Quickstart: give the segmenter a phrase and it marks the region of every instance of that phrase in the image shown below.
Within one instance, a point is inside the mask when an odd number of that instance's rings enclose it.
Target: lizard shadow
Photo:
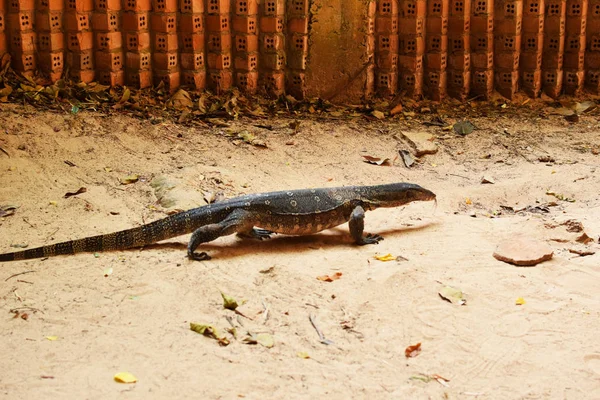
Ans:
[[[270,239],[262,240],[243,238],[227,237],[228,243],[220,244],[213,242],[202,244],[198,247],[197,252],[205,251],[216,260],[223,260],[237,258],[249,253],[279,254],[305,252],[317,249],[325,249],[343,246],[355,246],[347,228],[337,227],[322,232],[309,235],[296,236],[275,234]],[[379,231],[366,231],[370,233],[376,233],[386,238],[413,231],[423,230],[438,223],[433,221],[407,226]],[[187,243],[173,241],[146,246],[145,248],[171,249],[187,250]]]

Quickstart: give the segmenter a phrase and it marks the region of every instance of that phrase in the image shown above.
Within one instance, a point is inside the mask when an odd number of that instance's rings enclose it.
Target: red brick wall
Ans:
[[[0,54],[11,53],[13,69],[25,73],[42,72],[55,81],[68,72],[72,78],[86,82],[97,81],[105,84],[144,87],[161,84],[171,91],[181,86],[198,90],[209,89],[218,92],[235,86],[248,93],[291,94],[298,98],[317,92],[316,87],[325,83],[309,80],[311,37],[321,32],[310,30],[312,18],[317,19],[325,0],[0,0]],[[600,0],[376,0],[364,2],[361,34],[364,58],[371,60],[363,69],[363,95],[426,97],[437,100],[450,96],[461,99],[472,97],[488,98],[494,90],[509,98],[520,90],[535,98],[543,91],[554,98],[562,93],[579,94],[585,87],[597,93],[600,88]],[[348,66],[332,64],[326,68],[346,70]]]

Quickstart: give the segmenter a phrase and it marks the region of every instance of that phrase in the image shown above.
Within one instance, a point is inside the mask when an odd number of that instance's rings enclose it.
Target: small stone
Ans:
[[[501,242],[493,254],[496,259],[519,266],[533,266],[544,261],[550,260],[554,254],[552,248],[545,243],[540,241],[519,237]]]
[[[481,184],[493,184],[496,182],[490,177],[483,176],[481,180]]]
[[[437,153],[438,149],[435,143],[433,143],[434,136],[427,132],[421,131],[408,131],[406,132],[401,132],[402,137],[414,148],[416,157],[420,157],[427,154],[433,154]]]

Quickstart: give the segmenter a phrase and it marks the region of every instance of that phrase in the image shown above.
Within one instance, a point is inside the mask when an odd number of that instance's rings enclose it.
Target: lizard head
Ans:
[[[409,183],[395,183],[368,187],[369,188],[363,200],[374,208],[381,207],[395,207],[404,205],[414,201],[429,201],[436,200],[436,195],[432,192],[418,185]]]

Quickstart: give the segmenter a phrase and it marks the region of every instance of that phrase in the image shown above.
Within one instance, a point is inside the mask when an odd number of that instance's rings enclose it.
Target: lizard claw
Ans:
[[[267,230],[258,228],[254,228],[248,232],[242,232],[238,233],[238,236],[243,237],[251,238],[261,240],[266,239],[270,239],[270,235],[274,233],[274,232]]]
[[[196,252],[188,252],[188,256],[191,260],[198,261],[203,261],[210,260],[212,257],[205,252],[198,253]]]
[[[364,245],[371,244],[376,244],[385,239],[381,236],[376,234],[367,234],[366,236],[362,238],[362,242],[358,244]]]

